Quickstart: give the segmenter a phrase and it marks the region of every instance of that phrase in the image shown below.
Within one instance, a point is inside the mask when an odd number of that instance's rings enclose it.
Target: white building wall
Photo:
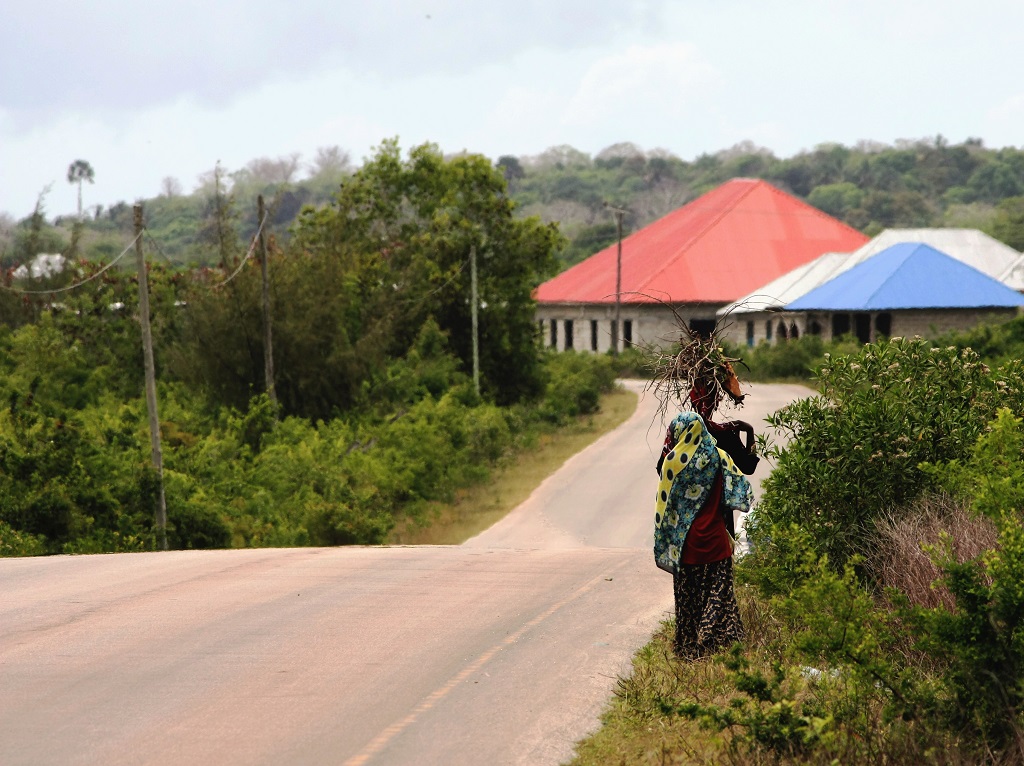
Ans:
[[[806,317],[802,314],[777,312],[742,312],[719,317],[719,331],[722,338],[739,347],[754,347],[764,342],[774,343],[783,337],[787,338],[801,336],[807,331]]]
[[[985,309],[896,310],[885,312],[842,312],[848,317],[850,332],[855,334],[857,313],[869,319],[869,340],[874,341],[884,334],[888,337],[934,337],[953,330],[965,330],[984,322],[1004,321],[1017,315],[1017,309]],[[563,351],[567,348],[567,322],[572,322],[572,347],[575,351],[605,353],[610,350],[614,305],[596,304],[541,304],[537,310],[538,327],[544,345]],[[765,342],[776,343],[785,338],[819,333],[826,341],[833,340],[833,312],[748,312],[719,318],[718,331],[722,338],[739,347],[753,347]],[[629,337],[633,344],[668,347],[679,340],[678,321],[670,308],[661,305],[639,304],[622,304],[621,311],[620,345]],[[721,304],[685,304],[675,307],[683,321],[714,321]],[[887,315],[889,326],[888,334],[881,332]],[[592,334],[595,326],[596,322],[596,350]],[[553,321],[556,342],[551,342]]]
[[[566,351],[570,321],[572,333],[572,349],[578,351],[604,353],[611,349],[612,325],[615,314],[615,304],[547,304],[538,304],[536,317],[543,345]],[[621,304],[620,349],[627,341],[637,345],[669,346],[678,340],[678,321],[668,306],[644,304]],[[686,323],[694,320],[714,323],[716,310],[723,304],[684,304],[675,308]],[[554,336],[552,336],[552,323],[554,323]]]
[[[856,335],[858,315],[867,318],[869,342],[882,337],[936,337],[947,332],[967,330],[979,324],[1005,321],[1017,315],[1017,309],[941,309],[856,312],[841,312],[846,318],[850,333]],[[739,346],[755,346],[765,342],[775,344],[784,339],[818,333],[825,341],[837,339],[833,336],[833,312],[777,312],[748,312],[723,318],[724,338]],[[748,335],[748,323],[752,323],[752,336]],[[888,317],[888,332],[883,331]]]
[[[984,309],[958,309],[903,311],[892,312],[893,319],[891,337],[911,337],[918,335],[925,337],[934,337],[952,331],[966,330],[983,323],[992,323],[1006,321],[1017,316],[1018,310],[1014,308],[1002,309],[986,308]]]

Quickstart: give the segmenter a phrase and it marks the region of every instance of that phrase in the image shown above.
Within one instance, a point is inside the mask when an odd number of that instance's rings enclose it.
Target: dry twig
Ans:
[[[721,319],[710,333],[703,333],[693,330],[672,304],[650,296],[644,296],[660,303],[672,312],[676,327],[671,337],[661,338],[663,345],[649,344],[639,347],[652,377],[645,390],[652,392],[659,402],[659,416],[663,417],[671,410],[691,408],[690,392],[696,388],[702,389],[713,402],[729,401],[737,405],[741,404],[728,389],[729,381],[735,377],[733,363],[743,363],[740,358],[726,355],[719,336],[727,326]]]

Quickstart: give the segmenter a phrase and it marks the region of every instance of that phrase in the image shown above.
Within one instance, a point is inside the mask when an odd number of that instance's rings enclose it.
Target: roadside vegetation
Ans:
[[[893,339],[846,351],[826,351],[814,369],[817,395],[784,408],[770,420],[778,444],[766,450],[775,467],[747,524],[752,551],[737,562],[738,596],[748,636],[745,644],[706,662],[687,664],[672,656],[670,622],[635,657],[631,676],[621,679],[601,730],[579,744],[574,764],[1024,763],[1024,421],[1024,367],[1021,360],[1023,318],[939,340]]]
[[[452,502],[564,426],[571,431],[598,413],[602,396],[613,390],[616,371],[609,357],[548,353],[537,343],[531,289],[554,270],[559,231],[535,218],[515,217],[502,176],[481,156],[446,159],[428,144],[402,155],[392,142],[348,181],[332,206],[304,211],[286,244],[272,244],[268,252],[276,370],[273,397],[265,383],[260,264],[246,254],[228,196],[212,209],[206,247],[219,268],[181,268],[151,263],[149,273],[169,543],[174,548],[323,545],[387,542],[398,529],[420,529],[435,520],[438,505]],[[80,260],[66,271],[0,291],[0,556],[152,550],[157,544],[154,516],[160,483],[151,461],[139,330],[137,281],[132,272]],[[478,251],[479,331],[479,392],[474,384],[470,305],[470,256]]]
[[[420,517],[403,519],[389,535],[389,542],[396,544],[459,544],[484,531],[529,497],[538,486],[567,460],[629,418],[636,409],[638,395],[621,387],[601,395],[600,405],[595,412],[578,415],[559,426],[549,426],[532,430],[521,439],[522,448],[502,459],[484,483],[477,483],[457,491],[451,501],[431,504]]]

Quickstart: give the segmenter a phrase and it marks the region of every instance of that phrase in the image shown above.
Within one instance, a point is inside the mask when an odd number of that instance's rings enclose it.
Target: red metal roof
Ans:
[[[851,252],[869,241],[865,235],[764,181],[755,179],[733,179],[622,240],[622,302],[723,303],[732,301],[827,252]],[[617,243],[615,243],[539,286],[534,294],[539,303],[615,303]]]

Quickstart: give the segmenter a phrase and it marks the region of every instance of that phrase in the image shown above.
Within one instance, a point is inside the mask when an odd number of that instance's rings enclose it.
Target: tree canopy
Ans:
[[[95,172],[90,163],[85,160],[77,159],[69,165],[67,173],[67,181],[72,184],[77,184],[78,189],[77,206],[78,218],[81,219],[83,210],[82,203],[82,183],[86,181],[91,184],[95,181]]]
[[[645,150],[631,142],[619,142],[591,155],[567,145],[557,146],[533,156],[500,155],[495,163],[507,184],[507,195],[517,204],[513,216],[557,223],[564,238],[558,252],[559,268],[565,268],[614,242],[614,222],[604,203],[631,211],[624,221],[625,233],[636,230],[733,177],[761,177],[871,236],[889,227],[964,227],[980,229],[1012,245],[1013,213],[999,207],[1002,203],[1024,195],[1024,150],[1015,147],[989,148],[976,138],[955,145],[940,137],[899,141],[892,145],[866,141],[850,146],[830,142],[788,157],[777,157],[770,149],[747,142],[685,160],[661,148]],[[341,187],[356,169],[341,147],[321,147],[310,162],[303,163],[298,155],[256,158],[239,169],[219,169],[224,192],[231,194],[239,210],[253,210],[257,194],[265,196],[278,239],[282,244],[303,208],[330,205]],[[194,193],[182,195],[174,184],[146,204],[151,230],[164,251],[175,262],[210,262],[195,232],[208,217],[214,171],[205,174]],[[109,255],[111,234],[131,232],[130,205],[122,202],[97,209],[94,219],[84,222],[79,244],[87,258]],[[68,242],[73,239],[70,225],[60,224],[58,236]]]
[[[502,174],[484,157],[466,154],[446,159],[434,145],[416,146],[403,158],[396,141],[389,141],[342,185],[331,206],[305,209],[293,227],[291,239],[271,253],[277,393],[287,412],[323,418],[356,405],[385,376],[389,359],[402,358],[421,342],[424,327],[434,324],[465,374],[472,371],[470,256],[477,253],[481,386],[483,395],[503,405],[535,396],[542,385],[535,346],[536,328],[531,290],[556,269],[554,254],[561,242],[555,226],[516,216]],[[183,341],[186,348],[176,356],[186,378],[214,383],[225,401],[240,405],[263,386],[258,274],[250,269],[217,294],[200,291],[188,301],[194,329]]]

